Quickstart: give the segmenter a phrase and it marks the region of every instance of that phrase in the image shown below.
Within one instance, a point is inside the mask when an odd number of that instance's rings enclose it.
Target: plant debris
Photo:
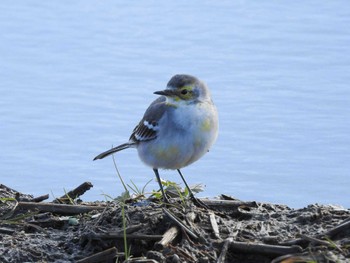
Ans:
[[[214,200],[200,199],[210,210],[193,205],[193,201],[173,198],[172,203],[166,206],[158,201],[149,198],[129,200],[128,203],[118,201],[92,202],[75,201],[93,186],[87,182],[52,202],[43,202],[48,196],[35,197],[20,193],[4,185],[0,185],[0,262],[76,262],[80,263],[97,262],[170,262],[174,263],[179,262],[258,263],[317,262],[350,262],[350,210],[339,206],[313,204],[301,209],[292,209],[284,205],[254,202],[245,202],[223,195]]]

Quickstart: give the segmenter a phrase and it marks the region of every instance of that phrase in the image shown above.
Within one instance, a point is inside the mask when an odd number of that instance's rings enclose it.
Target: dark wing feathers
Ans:
[[[147,141],[155,139],[157,136],[157,132],[159,128],[158,125],[159,120],[161,119],[167,107],[165,103],[165,98],[166,97],[162,96],[160,97],[154,101],[152,103],[148,108],[145,113],[142,119],[133,131],[132,135],[131,135],[129,140],[133,142],[137,143],[141,141]]]

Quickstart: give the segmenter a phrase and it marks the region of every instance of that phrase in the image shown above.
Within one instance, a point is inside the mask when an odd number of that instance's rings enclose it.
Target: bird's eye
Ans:
[[[188,91],[187,89],[183,89],[181,92],[181,94],[185,95],[189,92]]]

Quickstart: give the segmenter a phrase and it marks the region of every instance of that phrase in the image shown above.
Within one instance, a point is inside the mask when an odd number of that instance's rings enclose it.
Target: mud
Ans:
[[[140,200],[129,200],[127,204],[116,201],[108,202],[78,202],[62,205],[51,202],[43,203],[40,197],[36,199],[32,196],[23,194],[0,184],[0,262],[155,262],[237,262],[241,263],[290,262],[350,262],[350,210],[339,206],[313,204],[301,209],[292,209],[284,205],[239,201],[224,195],[212,201],[201,199],[210,209],[195,206],[190,200],[172,199],[172,204],[166,207],[157,200],[146,199]],[[130,256],[126,260],[125,248]],[[80,208],[85,208],[89,210],[81,212]],[[67,205],[74,209],[68,211]]]

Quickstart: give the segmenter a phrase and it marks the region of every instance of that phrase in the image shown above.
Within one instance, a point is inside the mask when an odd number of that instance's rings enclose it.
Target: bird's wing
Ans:
[[[135,128],[132,133],[129,140],[135,143],[138,143],[142,141],[147,141],[155,139],[157,137],[159,121],[163,116],[168,106],[167,106],[165,102],[166,98],[162,96],[157,99],[149,106],[144,115],[142,119],[139,123]]]

